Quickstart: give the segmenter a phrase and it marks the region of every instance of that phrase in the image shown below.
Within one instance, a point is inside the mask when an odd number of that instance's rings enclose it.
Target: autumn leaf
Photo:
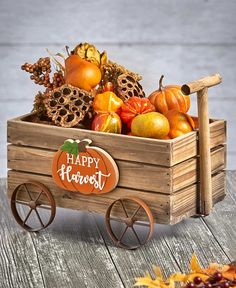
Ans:
[[[156,276],[161,279],[163,280],[164,278],[163,274],[160,268],[161,267],[156,266],[153,266],[153,270]]]
[[[190,272],[185,274],[177,272],[169,276],[169,278],[165,279],[160,268],[155,266],[154,265],[153,269],[155,276],[154,280],[147,271],[146,276],[137,278],[134,286],[144,286],[150,288],[166,288],[185,287],[189,283],[193,283],[195,278],[197,277],[201,278],[201,284],[195,284],[195,288],[200,288],[204,286],[204,282],[208,282],[210,279],[214,279],[215,273],[219,273],[222,275],[222,279],[213,283],[219,287],[227,281],[231,288],[236,288],[236,266],[234,262],[228,265],[224,265],[216,263],[210,263],[207,268],[202,268],[200,265],[196,255],[194,253],[190,261]]]
[[[198,272],[202,270],[202,269],[197,258],[196,254],[194,253],[192,256],[190,263],[190,268],[192,272]]]
[[[228,270],[223,272],[222,274],[224,275],[222,276],[232,281],[235,281],[236,279],[236,266],[234,265],[224,265],[229,267],[229,269]]]
[[[164,281],[164,278],[162,273],[159,267],[154,266],[153,269],[155,275],[155,279],[153,279],[147,271],[146,274],[144,277],[137,278],[134,286],[145,286],[149,288],[175,288],[175,284],[173,280],[168,281]]]

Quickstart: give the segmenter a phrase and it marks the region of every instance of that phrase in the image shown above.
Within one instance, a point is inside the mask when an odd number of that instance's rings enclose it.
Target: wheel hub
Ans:
[[[125,222],[128,227],[132,227],[134,222],[132,218],[127,218],[126,217]]]
[[[37,205],[36,206],[36,201],[33,201],[33,200],[29,202],[30,209],[31,207],[34,211],[35,210]]]

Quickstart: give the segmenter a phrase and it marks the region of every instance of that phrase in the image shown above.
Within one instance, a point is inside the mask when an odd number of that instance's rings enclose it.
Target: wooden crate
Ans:
[[[32,122],[34,115],[28,114],[8,121],[8,168],[12,170],[8,171],[8,195],[11,196],[15,187],[20,184],[29,180],[37,181],[45,184],[53,194],[57,206],[67,208],[91,211],[105,214],[108,205],[118,198],[129,196],[135,196],[145,201],[151,208],[156,223],[171,224],[179,222],[184,218],[192,216],[198,213],[199,203],[199,173],[198,132],[194,131],[172,140],[160,140],[126,136],[73,128],[64,128]],[[88,138],[93,141],[93,145],[103,148],[115,159],[120,171],[120,179],[117,188],[111,192],[97,196],[91,195],[84,195],[73,192],[69,192],[57,187],[52,178],[51,173],[52,158],[54,154],[67,138],[80,139]],[[213,202],[215,203],[221,200],[225,194],[225,175],[224,171],[226,160],[226,122],[222,120],[210,120],[211,175],[212,179]]]

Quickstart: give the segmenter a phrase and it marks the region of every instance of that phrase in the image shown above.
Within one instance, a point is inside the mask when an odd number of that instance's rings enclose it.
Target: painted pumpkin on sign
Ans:
[[[54,156],[52,168],[52,175],[54,180],[59,187],[66,190],[79,192],[83,194],[100,194],[110,192],[116,187],[119,180],[119,173],[118,168],[114,160],[107,152],[102,149],[97,147],[89,146],[92,141],[88,139],[81,140],[83,141],[67,139]]]
[[[177,85],[171,85],[163,86],[162,83],[164,76],[162,75],[159,81],[159,89],[151,93],[148,98],[149,98],[150,102],[155,106],[157,112],[164,114],[168,111],[174,109],[175,109],[181,112],[185,113],[189,110],[190,106],[190,97],[183,94],[181,90],[181,86]]]

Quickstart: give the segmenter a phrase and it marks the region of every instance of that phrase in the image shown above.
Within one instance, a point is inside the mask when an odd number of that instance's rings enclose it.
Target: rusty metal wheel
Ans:
[[[42,184],[38,182],[30,181],[31,182],[26,182],[19,185],[14,189],[11,199],[11,209],[14,217],[18,224],[26,230],[32,232],[36,232],[44,229],[51,224],[55,216],[56,208],[55,201],[50,191]]]
[[[125,198],[122,198],[115,201],[111,204],[107,210],[105,217],[105,222],[108,234],[116,245],[123,248],[128,249],[135,249],[145,244],[151,237],[153,233],[154,227],[154,221],[152,213],[150,209],[147,204],[143,201],[135,197],[129,197]]]

